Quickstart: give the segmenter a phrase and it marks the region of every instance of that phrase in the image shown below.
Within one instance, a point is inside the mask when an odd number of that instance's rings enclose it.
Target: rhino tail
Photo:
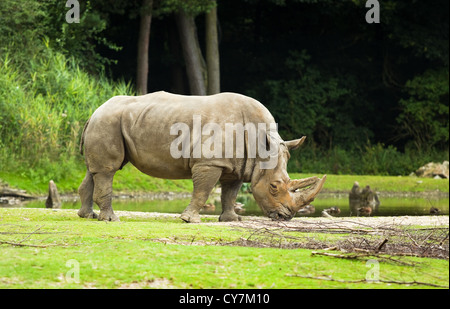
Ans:
[[[80,141],[79,150],[81,155],[83,155],[83,151],[84,141],[85,133],[88,125],[91,118],[89,118],[86,122],[84,126]]]

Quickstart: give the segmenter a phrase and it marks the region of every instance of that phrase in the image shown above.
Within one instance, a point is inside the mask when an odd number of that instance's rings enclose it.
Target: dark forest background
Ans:
[[[449,2],[445,0],[425,1],[402,0],[396,1],[380,0],[380,23],[367,23],[365,17],[367,12],[366,1],[296,0],[113,0],[80,1],[80,23],[67,23],[65,19],[70,7],[60,0],[24,1],[1,0],[0,5],[0,109],[0,156],[4,167],[50,172],[47,166],[55,160],[67,162],[68,166],[78,165],[81,159],[75,150],[83,124],[91,112],[111,95],[150,92],[162,90],[183,94],[201,94],[230,91],[248,95],[260,101],[271,111],[279,125],[280,135],[286,140],[308,135],[306,146],[294,153],[288,167],[292,171],[304,172],[406,175],[428,162],[448,160],[449,122]],[[204,88],[193,87],[196,72]],[[207,51],[210,47],[218,47],[218,55]],[[211,41],[210,30],[217,33],[216,41]],[[214,61],[220,64],[220,73],[213,68]],[[191,61],[200,61],[192,67]]]

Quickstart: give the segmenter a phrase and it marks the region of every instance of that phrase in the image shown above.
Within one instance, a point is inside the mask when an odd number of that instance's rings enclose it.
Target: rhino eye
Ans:
[[[272,182],[271,184],[270,182],[269,192],[274,195],[276,195],[278,193],[279,189],[279,184],[276,182]]]

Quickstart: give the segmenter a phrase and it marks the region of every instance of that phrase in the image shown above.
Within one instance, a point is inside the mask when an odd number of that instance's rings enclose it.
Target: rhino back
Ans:
[[[143,120],[147,121],[150,117],[155,120],[161,120],[160,126],[170,127],[175,122],[192,123],[192,115],[201,115],[203,123],[211,122],[216,123],[231,123],[247,121],[256,123],[261,122],[269,123],[274,121],[273,117],[267,109],[259,102],[249,97],[243,95],[232,93],[224,93],[208,96],[186,96],[173,94],[161,91],[137,97],[130,97],[137,101],[131,101],[125,97],[125,104],[129,105],[127,110],[132,113],[133,121],[139,122]]]
[[[164,92],[157,92],[141,96],[133,97],[122,96],[113,98],[100,107],[92,116],[91,122],[102,122],[102,126],[97,126],[98,130],[117,134],[117,130],[110,129],[107,124],[120,125],[121,134],[116,138],[123,139],[125,146],[127,159],[144,173],[157,177],[166,178],[190,178],[193,164],[209,164],[223,167],[225,173],[233,173],[243,174],[248,167],[248,163],[242,160],[218,158],[206,159],[202,158],[194,159],[192,155],[188,158],[173,158],[170,153],[170,146],[176,137],[170,134],[170,128],[177,123],[184,123],[189,127],[192,133],[194,115],[201,117],[201,125],[208,123],[217,123],[223,128],[226,122],[232,124],[241,123],[269,123],[274,122],[272,115],[262,104],[251,98],[242,95],[231,93],[223,93],[211,96],[185,96],[172,94]],[[208,137],[202,136],[203,140]]]

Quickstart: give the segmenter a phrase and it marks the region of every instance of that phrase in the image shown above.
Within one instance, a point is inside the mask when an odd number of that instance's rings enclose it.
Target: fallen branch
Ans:
[[[28,235],[31,233],[27,232],[0,232],[0,235]],[[49,234],[63,234],[66,232],[37,232],[33,234],[37,234],[41,235]]]
[[[13,242],[3,241],[0,240],[0,244],[6,244],[16,246],[26,247],[24,246],[33,247],[45,248],[47,247],[52,245],[40,245],[24,244],[20,242],[18,243]]]
[[[56,244],[42,245],[25,244],[24,242],[28,239],[34,234],[55,234],[60,232],[39,232],[39,230],[45,225],[40,226],[30,233],[9,232],[3,232],[0,234],[11,234],[9,235],[18,234],[26,234],[28,235],[19,241],[15,242],[0,240],[0,245],[4,244],[7,245],[23,247],[27,247],[46,248],[52,246],[60,246]],[[60,245],[65,247],[68,245]]]
[[[26,191],[14,189],[6,187],[0,187],[0,196],[5,196],[16,197],[26,199],[36,199],[36,197],[30,195],[25,192]]]
[[[360,254],[337,254],[333,253],[323,252],[312,251],[311,254],[312,256],[317,255],[326,256],[345,259],[349,259],[370,258],[375,258],[380,260],[393,261],[393,262],[409,266],[413,266],[417,264],[408,262],[398,259],[394,259],[393,257],[389,256],[383,256],[371,251],[362,249],[360,249],[356,251],[364,252]]]
[[[0,240],[0,244],[6,244],[16,246],[21,246],[38,247],[46,247],[48,246],[40,245],[35,245],[27,244],[23,244],[23,242],[29,238],[43,227],[43,226],[44,225],[40,226],[32,232],[31,233],[27,233],[27,236],[18,242],[14,242],[4,241]]]
[[[448,259],[448,227],[424,228],[413,228],[396,224],[366,224],[351,220],[311,222],[307,221],[301,222],[301,225],[288,222],[265,222],[265,226],[261,227],[257,221],[251,222],[250,226],[240,226],[249,231],[247,241],[240,240],[231,243],[231,245],[287,248],[303,248],[315,250],[321,250],[335,247],[342,252],[363,252],[369,254],[375,254],[382,253],[386,255],[395,256],[409,255],[414,256]],[[343,235],[325,240],[313,237],[304,233],[339,234]]]
[[[286,274],[286,276],[293,277],[298,277],[308,279],[321,280],[332,281],[342,283],[372,283],[376,282],[392,284],[409,285],[420,285],[436,287],[441,288],[449,288],[449,286],[440,285],[431,283],[416,281],[406,281],[384,280],[369,280],[365,279],[355,280],[347,280],[335,279],[331,277],[319,277],[309,276],[294,274]]]

